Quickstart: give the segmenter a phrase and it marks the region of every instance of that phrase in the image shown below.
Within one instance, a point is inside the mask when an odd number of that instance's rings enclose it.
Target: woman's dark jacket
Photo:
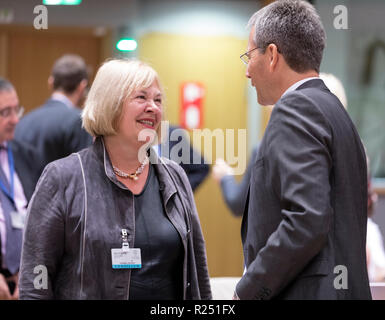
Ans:
[[[135,227],[134,196],[116,177],[102,139],[98,137],[92,146],[68,157],[50,163],[45,169],[39,181],[29,206],[23,245],[19,286],[21,299],[129,299],[131,269],[112,269],[111,248],[122,248],[121,229],[128,229],[130,247],[134,248]],[[204,240],[190,184],[183,169],[174,162],[151,155],[150,159],[154,166],[159,182],[161,196],[166,214],[177,230],[182,240],[184,249],[183,278],[183,299],[212,299],[211,293]]]

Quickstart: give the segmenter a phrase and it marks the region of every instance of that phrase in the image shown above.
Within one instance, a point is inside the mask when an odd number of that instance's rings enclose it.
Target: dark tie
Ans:
[[[16,211],[15,205],[12,202],[2,189],[0,189],[0,200],[2,207],[5,220],[6,230],[6,249],[4,258],[5,264],[10,273],[14,274],[18,271],[20,263],[22,242],[22,229],[12,227],[11,212]],[[0,179],[3,184],[10,191],[9,183],[3,170],[0,165]]]

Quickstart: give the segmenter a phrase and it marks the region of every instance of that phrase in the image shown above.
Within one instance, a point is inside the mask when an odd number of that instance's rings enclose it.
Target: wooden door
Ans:
[[[107,55],[104,50],[105,38],[93,34],[93,30],[89,28],[67,28],[51,27],[47,30],[37,30],[31,27],[17,26],[6,27],[0,27],[0,75],[9,79],[15,87],[18,93],[21,105],[22,104],[27,112],[35,108],[44,103],[51,93],[48,88],[47,81],[54,63],[56,59],[65,54],[71,53],[80,55],[84,59],[90,70],[90,75],[92,79],[96,70]]]

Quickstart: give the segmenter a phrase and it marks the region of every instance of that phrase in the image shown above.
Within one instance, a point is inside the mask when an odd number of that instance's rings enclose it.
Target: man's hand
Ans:
[[[4,276],[1,273],[0,275],[0,300],[8,300],[12,299],[12,297],[9,291],[8,285],[6,280]]]
[[[13,300],[19,300],[19,288],[17,283],[13,294],[11,298]]]
[[[13,293],[11,297],[11,299],[16,300],[20,299],[19,298],[19,291],[18,282],[19,276],[18,278],[18,273],[14,275],[7,279],[9,281],[13,281],[15,284],[15,288]]]
[[[228,175],[232,175],[234,174],[234,170],[221,158],[219,158],[216,160],[216,164],[213,166],[212,175],[215,181],[219,183],[224,176]]]

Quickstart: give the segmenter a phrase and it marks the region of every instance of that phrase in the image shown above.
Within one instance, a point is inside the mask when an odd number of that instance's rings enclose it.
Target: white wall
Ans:
[[[135,29],[139,34],[152,31],[194,35],[230,35],[243,38],[247,37],[246,24],[250,14],[258,9],[257,1],[193,0],[84,0],[80,6],[48,6],[48,24],[54,26],[96,26],[114,27],[129,26]],[[42,0],[1,0],[0,9],[12,9],[14,13],[14,24],[33,24],[34,15],[33,10],[35,6],[41,4]]]
[[[98,26],[115,27],[124,24],[128,21],[136,18],[136,1],[120,0],[83,0],[82,4],[78,6],[46,6],[48,9],[48,24],[54,26],[89,26],[87,27]],[[33,8],[37,5],[42,4],[42,0],[1,0],[0,4],[0,8],[11,8],[14,12],[14,19],[13,23],[18,24],[33,24],[33,20],[36,15],[33,14]]]
[[[144,5],[141,6],[141,20],[138,29],[139,34],[154,31],[176,34],[213,36],[232,36],[247,39],[248,33],[246,29],[246,24],[251,13],[255,12],[259,8],[257,1],[253,2],[249,1],[203,1],[205,0],[191,1],[170,0],[168,1],[144,1]]]

